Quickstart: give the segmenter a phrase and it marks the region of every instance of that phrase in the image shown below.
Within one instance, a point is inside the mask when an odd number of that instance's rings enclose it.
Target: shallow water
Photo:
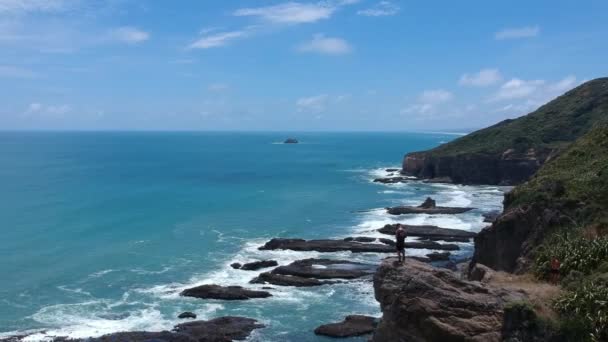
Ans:
[[[0,292],[0,333],[45,329],[29,339],[38,341],[50,336],[86,337],[127,330],[163,330],[179,322],[175,316],[184,311],[194,311],[201,320],[226,315],[240,315],[258,319],[269,326],[252,334],[251,341],[324,341],[311,332],[317,325],[340,320],[351,313],[381,315],[369,280],[312,288],[276,287],[271,298],[237,302],[207,301],[177,296],[180,290],[198,284],[248,285],[248,281],[260,272],[233,270],[228,264],[273,258],[283,265],[299,259],[322,256],[375,263],[383,256],[372,254],[260,251],[256,248],[272,237],[325,238],[355,236],[383,236],[373,230],[389,223],[427,224],[477,231],[483,227],[482,212],[501,208],[502,189],[495,187],[475,187],[418,183],[384,185],[370,182],[373,178],[387,174],[383,168],[398,167],[405,152],[426,149],[455,137],[447,134],[380,133],[298,133],[299,145],[276,144],[294,133],[52,133],[0,132],[0,272],[4,279]],[[431,195],[440,205],[477,207],[474,211],[459,215],[421,215],[389,216],[381,208],[398,204],[418,204]],[[471,244],[461,244],[463,248],[454,257],[471,254]],[[407,250],[411,254],[427,254],[429,250]]]

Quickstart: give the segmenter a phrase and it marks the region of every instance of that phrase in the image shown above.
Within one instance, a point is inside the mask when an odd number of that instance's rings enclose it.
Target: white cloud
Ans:
[[[296,105],[299,112],[312,112],[316,113],[324,111],[326,107],[329,100],[329,95],[324,94],[314,96],[301,98],[296,101]]]
[[[319,3],[317,4],[310,4],[294,2],[285,3],[266,7],[248,8],[240,9],[234,12],[234,16],[251,16],[258,17],[264,20],[275,23],[309,23],[330,18],[336,8]]]
[[[374,6],[363,10],[358,10],[357,14],[365,16],[371,16],[375,17],[382,16],[391,16],[396,14],[400,11],[400,7],[396,5],[389,1],[381,1]]]
[[[207,49],[217,47],[225,46],[230,42],[237,39],[246,37],[250,34],[249,30],[240,30],[236,31],[229,31],[205,35],[191,44],[190,43],[189,49]]]
[[[311,41],[300,44],[297,48],[298,51],[303,52],[312,52],[330,55],[337,55],[346,54],[352,51],[352,48],[348,42],[340,38],[327,37],[322,34],[316,34]]]
[[[110,30],[108,34],[110,40],[131,44],[135,44],[143,42],[150,38],[150,34],[137,28],[133,27],[126,26]]]
[[[536,92],[545,84],[545,80],[530,80],[528,81],[516,78],[513,78],[502,85],[499,90],[492,99],[494,101],[514,99],[525,98],[530,96]]]
[[[39,77],[38,74],[30,70],[14,66],[0,65],[0,78],[4,77],[7,78],[17,78],[30,79]]]
[[[45,105],[38,103],[30,103],[23,114],[24,117],[28,117],[35,116],[51,118],[62,118],[72,110],[71,106],[66,104],[58,105]]]
[[[422,93],[419,97],[419,102],[426,104],[430,104],[432,105],[441,103],[446,102],[452,99],[454,95],[450,92],[442,89],[438,89],[434,90],[427,90]]]
[[[75,1],[57,0],[0,0],[0,13],[4,13],[8,12],[13,13],[35,12],[39,12],[56,11],[61,10],[68,6],[70,2],[72,3]]]
[[[211,91],[216,92],[224,91],[229,89],[229,85],[224,83],[213,83],[215,84],[210,84],[207,88],[207,90]]]
[[[495,39],[498,40],[513,39],[526,38],[537,37],[540,33],[540,26],[525,26],[527,27],[511,28],[504,29],[495,33]]]
[[[498,112],[508,112],[512,114],[524,114],[536,109],[541,106],[567,91],[582,83],[573,76],[568,76],[554,83],[543,80],[532,80],[528,81],[515,78],[503,84],[496,94],[494,94],[487,102],[510,102],[495,110]]]
[[[441,89],[436,89],[434,90],[427,90],[421,93],[418,97],[417,103],[408,106],[401,110],[401,114],[412,114],[426,115],[434,113],[438,105],[449,101],[453,99],[453,95],[451,92]]]
[[[498,69],[483,69],[478,72],[473,74],[464,73],[459,80],[459,84],[465,86],[472,86],[483,87],[487,86],[492,85],[502,80],[502,75]]]

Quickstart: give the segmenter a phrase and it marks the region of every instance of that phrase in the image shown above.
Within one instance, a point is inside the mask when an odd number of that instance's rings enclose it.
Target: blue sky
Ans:
[[[389,1],[361,0],[287,1],[168,1],[0,0],[0,129],[127,130],[453,130],[481,127],[529,112],[563,92],[587,80],[608,75],[608,20],[608,1]]]

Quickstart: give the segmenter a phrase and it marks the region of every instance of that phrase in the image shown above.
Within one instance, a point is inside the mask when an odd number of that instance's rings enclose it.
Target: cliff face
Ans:
[[[495,125],[475,132],[428,151],[408,153],[403,159],[403,170],[406,174],[424,178],[448,178],[455,183],[472,184],[491,184],[514,185],[519,184],[527,180],[550,158],[590,130],[595,124],[608,121],[608,78],[601,78],[586,83],[568,92],[529,114],[514,120],[506,120]]]
[[[540,152],[531,149],[523,153],[517,153],[511,148],[500,153],[492,154],[469,154],[453,156],[434,155],[426,152],[417,152],[406,155],[403,162],[403,170],[406,174],[426,179],[441,178],[448,178],[451,182],[463,184],[492,184],[509,185],[518,184],[526,180],[535,173],[550,155],[551,150],[544,150]]]
[[[516,272],[526,271],[531,263],[536,249],[550,234],[558,230],[578,229],[593,230],[593,235],[605,234],[608,230],[608,125],[599,125],[574,143],[558,157],[550,161],[529,181],[517,187],[510,193],[505,196],[505,211],[491,226],[481,231],[475,239],[475,250],[473,261],[489,266],[495,269]]]

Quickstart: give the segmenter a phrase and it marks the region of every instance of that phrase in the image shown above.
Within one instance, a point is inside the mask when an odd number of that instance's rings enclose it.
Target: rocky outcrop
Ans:
[[[353,241],[335,240],[311,240],[274,238],[258,249],[263,250],[284,250],[307,251],[330,252],[350,251],[354,253],[395,253],[394,247],[381,243],[361,243]],[[458,245],[452,244],[442,244],[430,241],[405,242],[405,248],[420,249],[445,250],[459,250]]]
[[[446,269],[441,269],[407,258],[404,264],[396,263],[396,258],[387,258],[380,266],[374,277],[375,296],[381,306],[383,317],[374,334],[373,341],[379,342],[390,341],[500,341],[505,303],[519,301],[526,297],[522,293],[463,280],[455,273]]]
[[[359,336],[369,334],[373,332],[377,324],[377,319],[373,317],[361,315],[349,315],[341,322],[322,325],[315,329],[314,333],[318,335],[322,335],[337,338],[341,338]]]
[[[180,319],[186,319],[188,318],[192,319],[196,319],[197,317],[197,315],[191,312],[184,312],[178,315],[179,320]]]
[[[512,185],[522,183],[534,174],[547,159],[550,154],[550,150],[541,151],[529,150],[523,153],[518,153],[513,149],[508,149],[499,153],[493,154],[464,154],[444,156],[437,156],[429,152],[416,152],[407,154],[403,161],[403,170],[405,174],[420,178],[431,179],[442,178],[446,181],[461,184],[473,184]]]
[[[458,214],[462,213],[467,212],[475,208],[451,207],[445,207],[437,206],[435,201],[431,198],[427,198],[421,205],[417,206],[403,206],[391,207],[387,208],[387,212],[392,215],[413,214]]]
[[[322,280],[335,279],[354,279],[372,275],[377,267],[373,265],[343,260],[319,259],[307,259],[296,261],[288,265],[278,267],[270,272],[266,272],[251,280],[251,283],[267,283],[282,286],[296,286],[301,287],[312,286],[316,286],[333,283],[333,282]]]
[[[261,261],[257,261],[243,264],[240,268],[242,270],[246,270],[251,271],[258,270],[264,268],[273,267],[278,266],[278,262],[274,260],[263,260]]]
[[[459,241],[465,240],[466,241],[476,236],[477,234],[473,232],[456,229],[442,228],[436,226],[426,225],[421,226],[397,224],[388,224],[378,230],[379,232],[385,234],[394,236],[400,225],[405,229],[407,236],[411,236],[422,237],[430,239],[456,239]]]
[[[378,183],[387,184],[391,184],[404,183],[412,181],[413,177],[401,176],[397,176],[393,177],[389,177],[377,178],[373,180],[373,182]]]
[[[560,214],[559,210],[553,209],[540,204],[527,205],[529,206],[509,208],[505,213],[498,217],[492,225],[482,230],[475,239],[475,250],[472,263],[480,263],[497,270],[520,273],[528,269],[533,255],[534,249],[539,246],[548,234],[562,223],[570,223],[568,218]]]
[[[293,138],[289,138],[284,141],[284,144],[296,144],[300,142],[297,139]]]
[[[254,298],[266,298],[272,296],[269,292],[252,290],[246,289],[240,286],[231,286],[209,285],[202,285],[192,288],[186,289],[180,293],[181,296],[192,297],[203,299],[237,300],[246,300]]]
[[[153,332],[123,332],[110,334],[95,338],[78,339],[74,340],[70,339],[57,339],[54,341],[87,342],[148,342],[152,341],[159,342],[226,342],[236,340],[246,340],[253,330],[265,327],[253,319],[241,317],[226,316],[206,321],[194,321],[177,325],[171,331]]]

